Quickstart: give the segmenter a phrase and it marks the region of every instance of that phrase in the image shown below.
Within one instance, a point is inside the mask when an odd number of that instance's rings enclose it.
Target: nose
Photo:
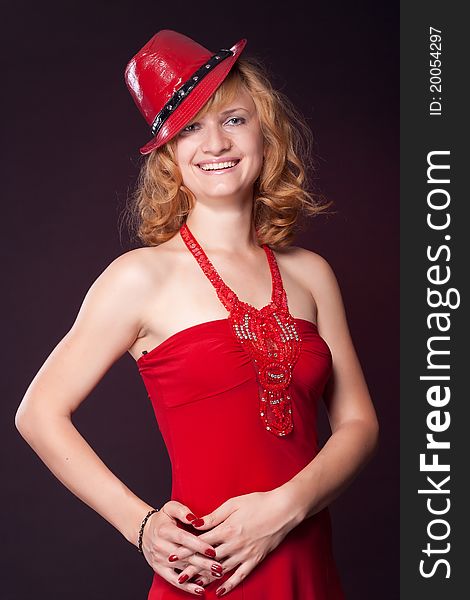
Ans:
[[[205,133],[202,145],[202,151],[208,154],[218,155],[231,148],[231,141],[229,136],[225,131],[221,125],[213,123],[205,128]]]

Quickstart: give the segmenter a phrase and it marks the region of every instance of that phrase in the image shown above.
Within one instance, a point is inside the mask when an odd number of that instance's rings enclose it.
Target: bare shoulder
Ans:
[[[318,264],[322,262],[327,262],[325,258],[318,253],[299,246],[291,246],[284,248],[280,248],[275,250],[276,254],[280,256],[283,260],[290,261],[298,263],[301,262],[304,266],[307,264],[313,265]]]
[[[104,270],[98,279],[102,279],[111,285],[123,286],[126,287],[131,286],[136,286],[140,289],[149,284],[150,269],[155,253],[155,249],[150,247],[144,247],[128,251],[116,257]]]
[[[337,285],[336,277],[331,266],[325,257],[318,253],[298,246],[291,246],[274,251],[280,263],[310,290],[316,299],[323,289]]]
[[[90,323],[101,322],[103,327],[105,323],[112,329],[123,329],[127,326],[127,332],[126,343],[131,343],[139,334],[142,327],[143,317],[148,299],[158,288],[161,277],[160,271],[167,261],[165,253],[156,247],[143,247],[128,251],[118,256],[108,264],[93,282],[86,294],[79,312],[72,327],[72,334],[80,332],[89,327]]]
[[[294,247],[291,254],[293,263],[295,255],[296,268],[308,288],[314,297],[318,310],[318,322],[320,332],[332,348],[338,349],[339,344],[351,344],[346,312],[339,283],[329,262],[320,254],[302,248]]]
[[[162,275],[169,267],[170,258],[168,245],[162,244],[161,246],[155,247],[151,246],[138,248],[130,250],[116,257],[104,270],[95,282],[110,288],[109,292],[126,292],[135,297],[141,297],[154,288],[159,279]]]

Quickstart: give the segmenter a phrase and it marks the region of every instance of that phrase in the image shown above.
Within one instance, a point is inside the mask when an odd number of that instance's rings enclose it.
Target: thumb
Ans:
[[[193,527],[199,530],[206,530],[214,527],[226,520],[234,511],[236,507],[234,504],[233,499],[229,499],[210,513],[201,517],[192,523]]]
[[[189,507],[184,504],[174,500],[171,500],[164,504],[161,510],[167,514],[167,515],[177,519],[184,523],[193,523],[191,522],[198,518],[192,512]]]

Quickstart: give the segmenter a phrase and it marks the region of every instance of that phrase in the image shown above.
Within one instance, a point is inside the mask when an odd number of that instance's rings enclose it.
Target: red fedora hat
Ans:
[[[185,35],[169,30],[162,30],[153,36],[149,41],[128,63],[125,70],[125,82],[137,106],[151,128],[153,138],[139,150],[143,154],[147,154],[166,143],[191,121],[223,81],[246,45],[246,39],[242,39],[229,49],[222,49],[215,53],[211,52]]]

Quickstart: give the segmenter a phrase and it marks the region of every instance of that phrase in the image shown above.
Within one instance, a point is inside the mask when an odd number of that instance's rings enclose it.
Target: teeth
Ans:
[[[231,162],[211,163],[205,164],[200,166],[201,169],[206,171],[213,170],[217,170],[232,167],[236,165],[238,161],[229,161]]]

